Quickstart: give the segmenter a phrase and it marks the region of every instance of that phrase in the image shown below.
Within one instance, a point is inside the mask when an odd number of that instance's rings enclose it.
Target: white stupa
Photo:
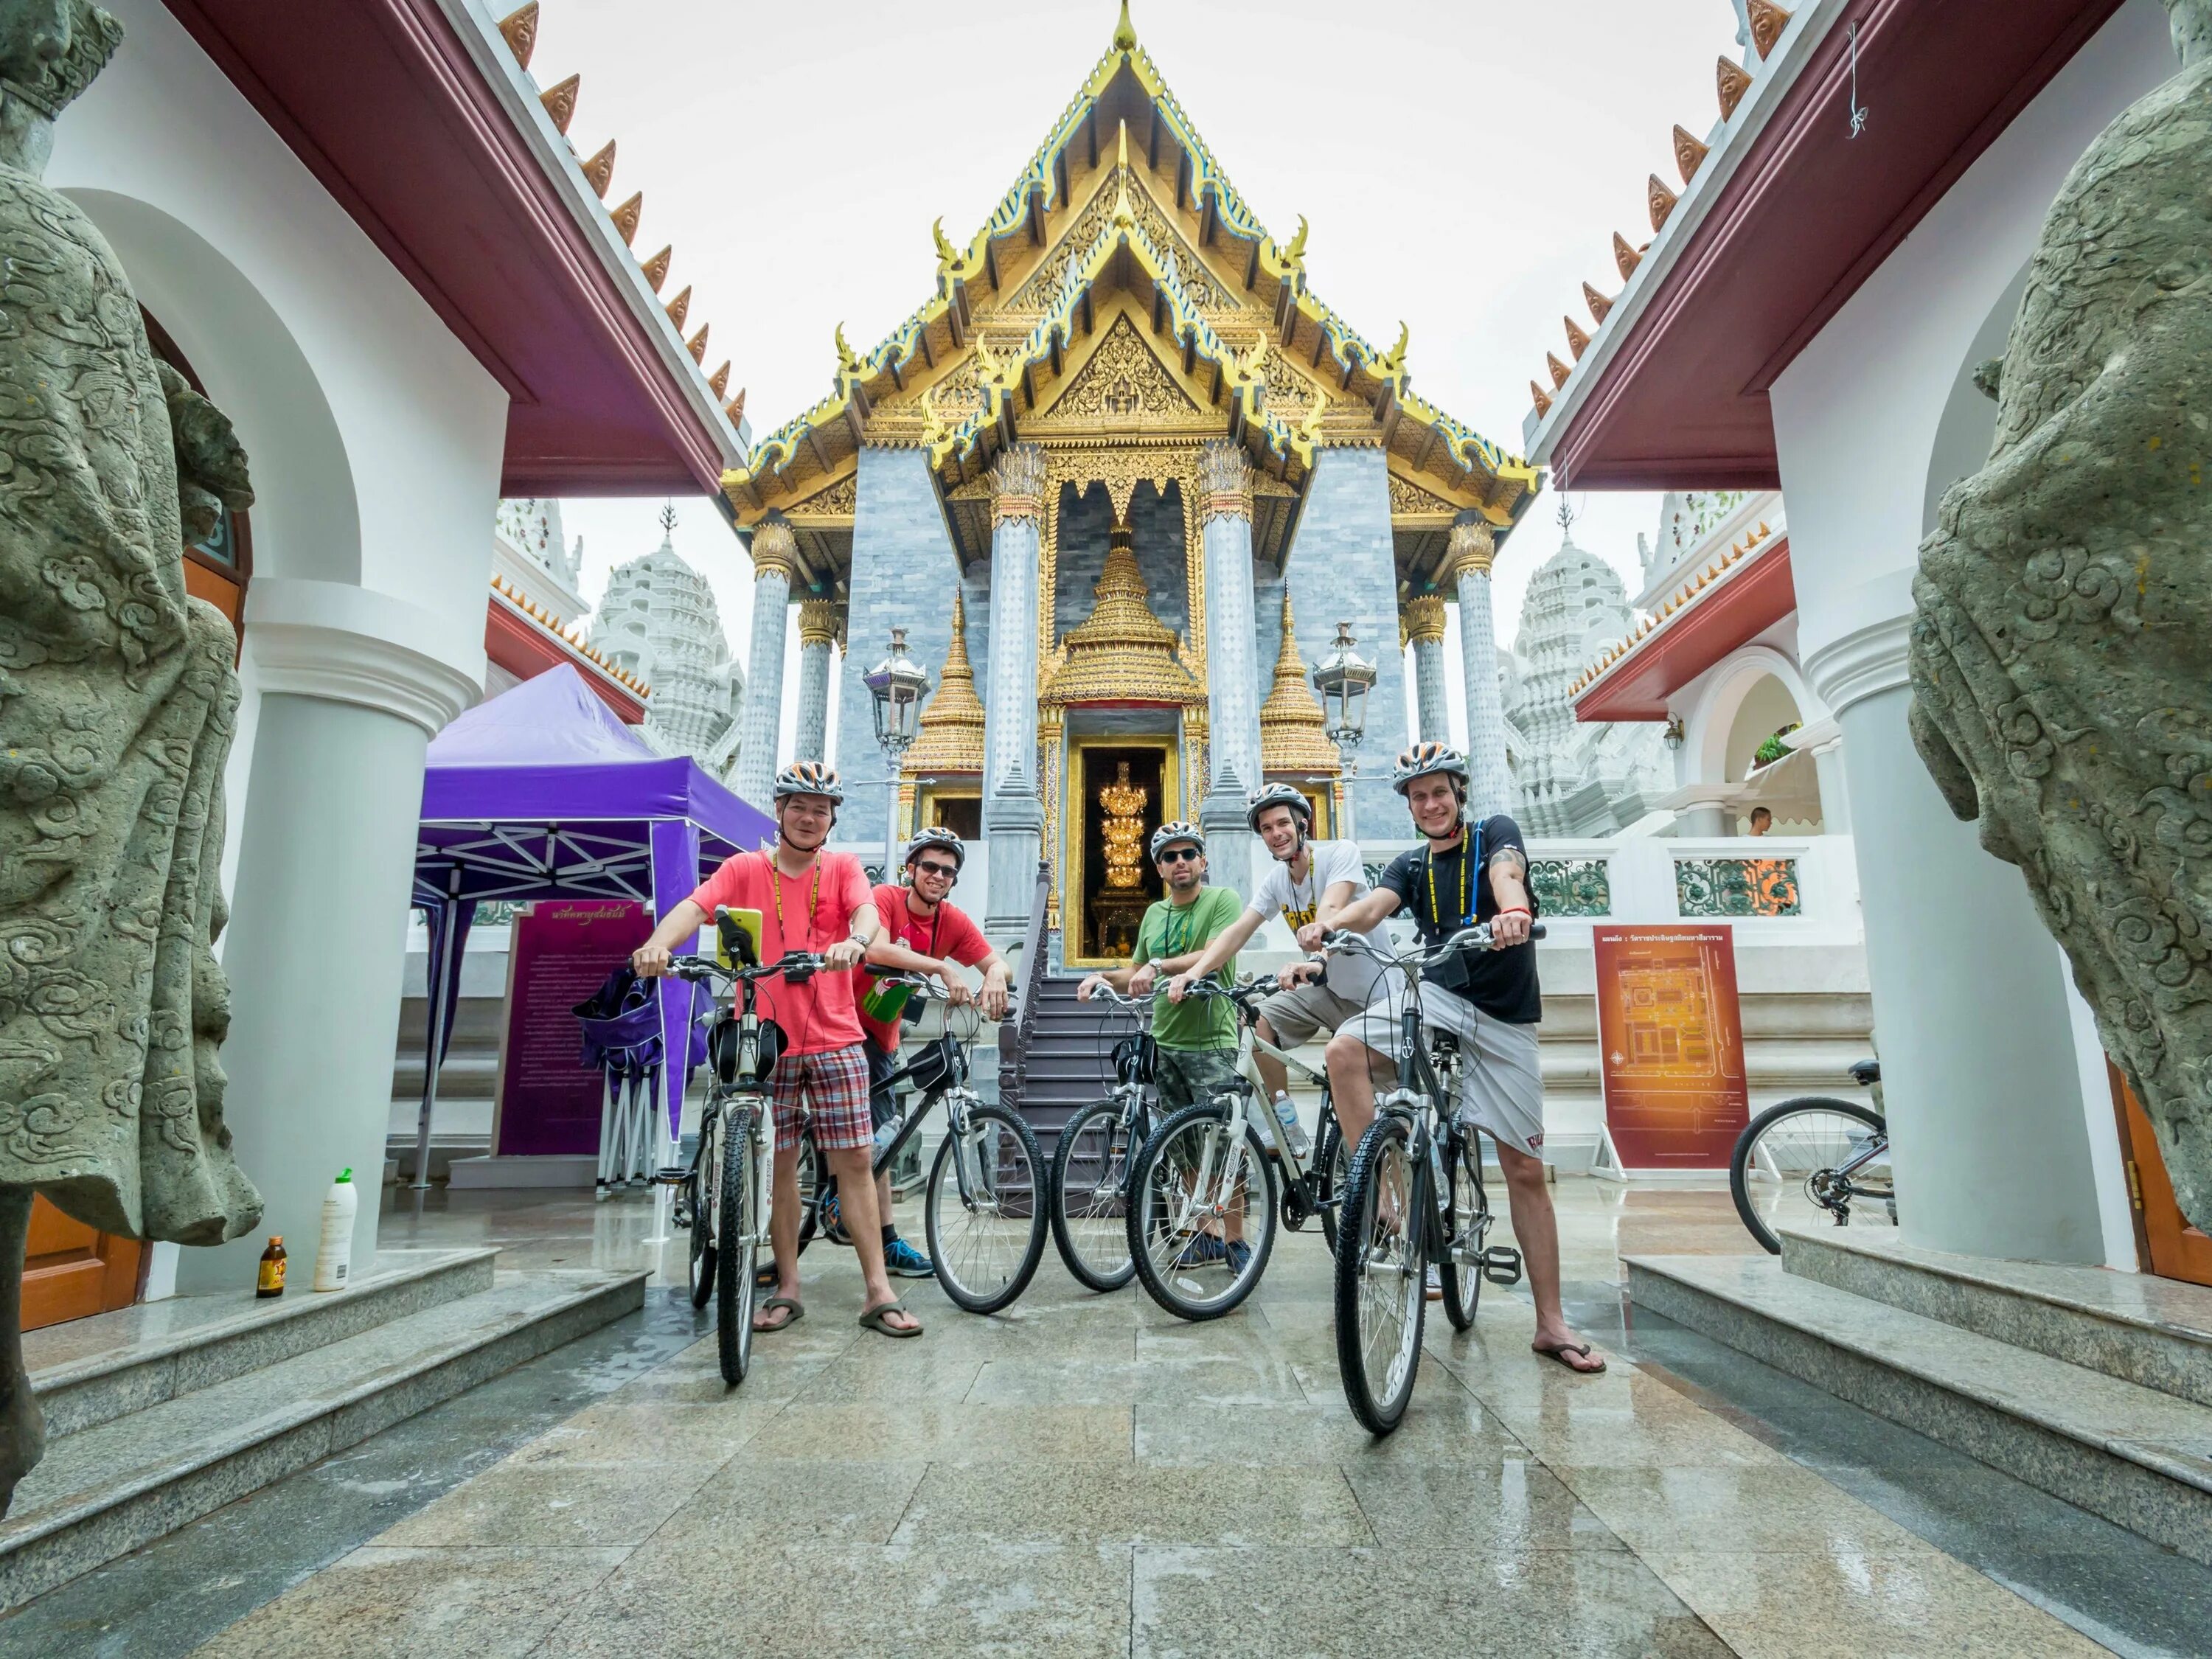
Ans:
[[[673,509],[670,507],[662,510],[663,542],[655,550],[615,568],[590,626],[589,642],[615,665],[635,673],[651,688],[643,735],[665,752],[690,755],[725,781],[736,759],[735,737],[744,696],[744,675],[729,650],[711,588],[672,549]]]

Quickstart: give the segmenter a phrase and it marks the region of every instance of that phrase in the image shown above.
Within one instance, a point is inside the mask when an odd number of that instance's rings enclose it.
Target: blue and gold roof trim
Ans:
[[[1454,514],[1472,509],[1500,527],[1510,526],[1537,491],[1539,471],[1412,392],[1407,365],[1407,330],[1382,352],[1311,294],[1305,282],[1306,222],[1285,246],[1269,234],[1237,191],[1134,36],[1125,4],[1112,44],[982,228],[962,247],[933,227],[937,258],[933,295],[872,349],[856,354],[839,327],[831,394],[756,443],[747,467],[725,474],[723,484],[741,526],[780,511],[797,524],[850,528],[853,472],[864,444],[924,447],[947,494],[972,481],[1054,397],[1082,362],[1102,311],[1127,294],[1149,325],[1151,348],[1210,411],[1215,428],[1248,444],[1256,467],[1296,489],[1324,445],[1379,446],[1389,453],[1394,514],[1439,533]]]

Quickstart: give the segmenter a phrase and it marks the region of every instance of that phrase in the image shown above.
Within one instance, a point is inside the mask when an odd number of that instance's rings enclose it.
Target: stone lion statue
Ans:
[[[2184,1213],[2212,1229],[2212,0],[2166,0],[2182,70],[2112,122],[2075,166],[2048,215],[2004,358],[1976,376],[2000,410],[1990,462],[1943,497],[1938,526],[1922,546],[1911,648],[1913,734],[1919,751],[1955,813],[1976,822],[1987,850],[2021,866],[2045,922],[2063,944],[2108,1049],[2128,1073],[2152,1121]]]
[[[0,1509],[43,1450],[43,1426],[22,1369],[19,1279],[33,1194],[104,1232],[205,1245],[240,1235],[259,1220],[260,1198],[233,1160],[221,1110],[225,1081],[216,1054],[228,1024],[227,985],[210,948],[221,927],[222,778],[238,699],[233,630],[216,610],[185,594],[181,550],[210,532],[222,507],[251,502],[245,459],[226,418],[154,354],[125,271],[97,228],[41,179],[54,120],[120,44],[120,26],[85,0],[0,0]]]

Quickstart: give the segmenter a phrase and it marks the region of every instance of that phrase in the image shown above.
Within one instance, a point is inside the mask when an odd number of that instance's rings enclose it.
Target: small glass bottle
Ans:
[[[281,1236],[271,1236],[260,1258],[257,1282],[257,1299],[280,1297],[284,1290],[287,1268],[287,1255]]]

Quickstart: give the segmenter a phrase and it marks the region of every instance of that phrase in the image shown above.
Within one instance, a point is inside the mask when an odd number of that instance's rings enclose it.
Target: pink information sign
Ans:
[[[503,1035],[491,1150],[494,1155],[594,1154],[599,1149],[603,1073],[580,1064],[581,1042],[574,1007],[586,1000],[651,933],[645,906],[629,901],[538,901],[517,915],[512,935],[506,1031]]]

